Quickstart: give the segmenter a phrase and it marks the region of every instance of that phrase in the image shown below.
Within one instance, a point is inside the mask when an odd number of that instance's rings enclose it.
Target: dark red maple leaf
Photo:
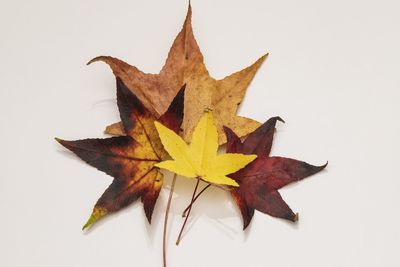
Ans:
[[[160,118],[156,118],[126,86],[121,80],[117,77],[117,102],[123,126],[127,136],[114,137],[103,139],[86,139],[74,141],[56,140],[89,164],[114,177],[113,181],[97,202],[89,219],[84,228],[89,226],[107,214],[118,211],[141,197],[147,219],[150,223],[154,207],[163,183],[163,174],[153,165],[169,156],[162,146],[153,121],[157,120],[176,132],[179,132],[183,117],[184,87],[177,94],[167,110]]]
[[[238,136],[228,127],[224,127],[227,138],[227,153],[257,154],[258,158],[243,169],[229,176],[241,185],[232,189],[231,193],[241,212],[243,219],[243,229],[247,228],[254,214],[255,209],[272,216],[285,219],[294,222],[298,220],[298,215],[294,213],[282,198],[278,190],[287,184],[301,180],[324,169],[327,164],[320,166],[314,166],[298,160],[281,157],[269,156],[271,149],[275,127],[277,121],[284,121],[279,117],[273,117],[267,121],[253,132],[242,142]]]

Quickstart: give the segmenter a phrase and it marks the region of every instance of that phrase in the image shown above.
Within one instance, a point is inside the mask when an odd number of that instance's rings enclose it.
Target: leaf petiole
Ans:
[[[198,187],[200,181],[200,177],[197,177],[197,182],[194,190],[193,193],[190,204],[188,211],[181,229],[176,242],[176,245],[179,245],[180,241],[182,237],[183,231],[184,229],[190,214],[192,207],[192,205],[194,201]]]
[[[175,173],[174,175],[171,186],[168,200],[165,215],[164,220],[163,239],[163,261],[164,267],[167,267],[166,258],[166,244],[167,226],[168,220],[170,207],[171,205],[173,193],[177,176]]]
[[[209,184],[200,191],[195,197],[192,203],[189,204],[183,212],[182,215],[182,217],[186,217],[186,215],[189,209],[193,204],[200,196],[203,192],[211,186],[210,182]]]

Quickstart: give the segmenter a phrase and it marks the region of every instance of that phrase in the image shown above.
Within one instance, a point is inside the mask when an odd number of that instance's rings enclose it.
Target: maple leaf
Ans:
[[[229,176],[241,185],[237,188],[232,189],[231,193],[241,212],[243,219],[243,230],[248,226],[254,214],[254,208],[271,216],[285,219],[294,222],[298,220],[298,215],[294,213],[282,198],[278,190],[287,184],[301,180],[324,169],[328,165],[314,166],[298,160],[281,157],[269,157],[270,153],[275,129],[275,125],[278,120],[284,122],[280,117],[274,117],[267,121],[252,133],[242,142],[236,134],[229,128],[225,126],[225,132],[227,136],[227,152],[232,153],[257,154],[258,158],[243,169]]]
[[[150,223],[155,204],[163,183],[163,176],[155,165],[168,156],[161,143],[153,122],[157,119],[125,85],[121,80],[117,77],[117,101],[123,126],[127,136],[114,137],[103,139],[88,139],[73,141],[68,141],[56,139],[59,143],[74,153],[89,164],[114,177],[113,181],[97,202],[89,219],[85,225],[84,229],[90,226],[104,216],[119,210],[141,197],[147,219]],[[183,117],[184,86],[178,93],[167,110],[158,120],[178,133]]]
[[[159,74],[147,74],[121,60],[108,56],[102,56],[92,59],[88,64],[98,61],[102,61],[108,64],[113,71],[142,102],[155,115],[163,114],[179,88],[186,83],[183,127],[184,140],[189,141],[195,126],[202,114],[204,109],[208,108],[214,110],[219,136],[219,144],[225,143],[226,138],[222,128],[224,124],[232,129],[240,136],[244,136],[256,129],[261,124],[256,121],[247,118],[236,116],[237,109],[245,94],[246,90],[260,66],[266,58],[267,54],[263,56],[250,66],[221,80],[216,80],[210,76],[204,62],[203,56],[194,37],[191,22],[192,13],[190,3],[187,15],[181,31],[177,36],[170,50],[165,64]],[[116,123],[106,128],[106,134],[124,135],[122,124]]]
[[[205,111],[194,131],[190,145],[189,145],[179,136],[173,131],[158,122],[155,123],[158,132],[162,143],[165,149],[173,159],[164,161],[155,165],[158,167],[166,169],[183,176],[195,178],[200,178],[210,183],[234,186],[238,186],[237,183],[226,175],[237,171],[247,165],[257,157],[256,155],[246,155],[235,153],[230,153],[219,155],[217,154],[218,146],[218,134],[217,129],[214,123],[213,115],[211,111]]]

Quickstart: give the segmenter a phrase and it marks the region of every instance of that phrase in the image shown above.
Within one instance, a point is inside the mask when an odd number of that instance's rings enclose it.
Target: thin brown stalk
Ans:
[[[182,217],[186,217],[187,212],[189,209],[198,198],[203,192],[211,186],[211,184],[209,184],[201,190],[196,196],[193,201],[193,203],[189,204],[183,212],[182,215]]]
[[[183,231],[184,229],[190,214],[192,207],[192,205],[194,201],[198,186],[200,181],[200,177],[197,177],[197,182],[194,190],[193,193],[190,205],[188,212],[181,229],[176,242],[176,245],[179,245],[179,243],[182,237]]]
[[[169,212],[172,200],[173,193],[177,176],[175,173],[174,175],[171,186],[169,196],[166,210],[164,220],[163,240],[163,261],[164,267],[167,267],[166,258],[166,242],[167,230],[167,226],[169,214]]]

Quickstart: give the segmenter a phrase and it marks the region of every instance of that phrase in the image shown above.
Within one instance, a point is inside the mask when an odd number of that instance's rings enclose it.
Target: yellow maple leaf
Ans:
[[[234,153],[221,154],[217,154],[218,146],[218,133],[215,125],[213,116],[211,111],[205,111],[194,130],[191,143],[187,144],[182,138],[173,131],[164,126],[160,122],[155,122],[155,125],[165,150],[169,153],[173,160],[167,160],[156,164],[157,167],[169,170],[183,176],[195,178],[200,178],[208,182],[216,184],[235,186],[239,186],[234,180],[226,176],[241,169],[254,160],[258,156],[254,155],[246,155]]]

